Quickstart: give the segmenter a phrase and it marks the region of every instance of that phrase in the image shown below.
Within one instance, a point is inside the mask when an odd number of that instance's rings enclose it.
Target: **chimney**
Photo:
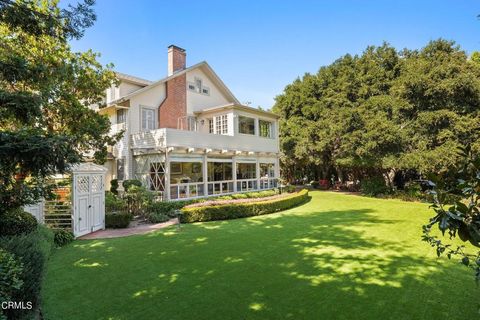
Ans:
[[[168,48],[168,76],[172,75],[176,72],[185,69],[186,65],[186,54],[185,49],[183,49],[174,45],[170,45]]]

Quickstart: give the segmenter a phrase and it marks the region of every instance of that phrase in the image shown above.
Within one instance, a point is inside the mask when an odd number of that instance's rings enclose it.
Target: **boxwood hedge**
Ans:
[[[200,222],[218,220],[224,220],[240,218],[261,215],[280,211],[288,209],[307,201],[308,197],[308,190],[303,190],[299,192],[289,195],[285,197],[266,201],[262,201],[247,203],[235,203],[211,206],[184,208],[182,210],[181,222],[184,223]]]

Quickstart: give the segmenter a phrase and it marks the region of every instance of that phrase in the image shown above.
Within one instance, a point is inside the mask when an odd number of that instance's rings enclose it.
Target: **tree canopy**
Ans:
[[[378,47],[370,46],[360,55],[345,55],[330,65],[320,68],[317,74],[307,74],[286,86],[283,93],[277,96],[273,111],[280,115],[280,129],[281,148],[283,152],[282,169],[285,176],[291,180],[308,174],[312,178],[329,178],[332,174],[340,176],[345,173],[356,179],[377,174],[405,170],[414,170],[420,174],[442,173],[458,161],[457,148],[470,143],[473,151],[480,151],[480,64],[475,57],[470,58],[453,42],[440,39],[431,42],[419,50],[397,50],[386,43]]]
[[[116,137],[109,137],[110,124],[108,118],[100,115],[88,106],[103,104],[105,89],[111,85],[115,78],[110,66],[104,67],[97,61],[98,55],[92,51],[82,52],[72,52],[68,41],[73,38],[80,38],[86,28],[92,25],[95,20],[95,15],[92,9],[94,1],[88,0],[64,9],[58,7],[58,1],[10,0],[0,0],[0,212],[36,201],[40,197],[48,195],[46,180],[53,174],[66,172],[71,164],[81,161],[88,152],[99,162],[105,161],[107,144],[113,144]]]

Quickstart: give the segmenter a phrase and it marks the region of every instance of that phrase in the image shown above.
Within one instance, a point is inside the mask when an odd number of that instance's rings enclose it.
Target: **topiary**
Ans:
[[[117,179],[112,179],[110,182],[110,192],[111,192],[116,195],[118,194],[118,190],[119,184]]]
[[[130,187],[134,186],[138,187],[142,187],[142,185],[141,181],[134,179],[130,179],[128,180],[124,180],[122,184],[123,187],[126,193],[130,188]]]
[[[131,219],[132,221],[132,216],[130,213],[126,212],[122,212],[118,213],[109,213],[105,214],[105,227],[108,228],[125,228],[129,226]]]
[[[0,225],[0,236],[10,236],[30,233],[36,229],[38,224],[37,220],[31,214],[26,212],[22,208],[18,208],[7,212],[1,215],[0,219],[2,222]]]
[[[170,220],[170,216],[164,213],[152,212],[147,215],[147,220],[152,223],[160,223],[165,222]]]
[[[74,240],[74,235],[71,231],[63,229],[55,229],[54,232],[54,242],[57,247],[61,247],[66,245],[70,243]]]

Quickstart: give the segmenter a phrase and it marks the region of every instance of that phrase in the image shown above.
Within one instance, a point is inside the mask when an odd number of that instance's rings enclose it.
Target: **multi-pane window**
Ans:
[[[214,133],[214,124],[213,119],[208,119],[209,127],[209,133]]]
[[[142,130],[144,131],[151,130],[155,129],[155,122],[156,124],[155,117],[155,111],[154,109],[142,108],[141,111],[141,116]]]
[[[117,159],[117,179],[120,180],[124,180],[125,178],[125,160],[124,158],[121,158]]]
[[[219,116],[216,116],[215,119],[215,133],[224,135],[228,134],[228,120],[227,115],[223,115]]]
[[[253,118],[243,116],[239,116],[238,120],[239,126],[239,133],[246,134],[254,135],[255,133],[255,119]]]
[[[275,176],[274,165],[273,163],[260,163],[260,177],[263,178],[272,178]]]
[[[210,90],[208,87],[204,86],[202,80],[199,78],[195,78],[194,82],[189,82],[188,85],[188,89],[191,91],[205,95],[209,95],[210,94]]]
[[[237,163],[237,171],[236,173],[237,179],[255,179],[256,177],[256,163]]]
[[[127,112],[125,109],[117,109],[116,112],[116,117],[117,123],[124,123],[126,122],[126,118]]]
[[[263,120],[259,120],[259,135],[262,137],[266,137],[271,138],[272,136],[272,123],[268,121]]]
[[[231,162],[208,162],[207,171],[208,169],[208,181],[221,181],[232,180],[232,171],[233,167]]]

